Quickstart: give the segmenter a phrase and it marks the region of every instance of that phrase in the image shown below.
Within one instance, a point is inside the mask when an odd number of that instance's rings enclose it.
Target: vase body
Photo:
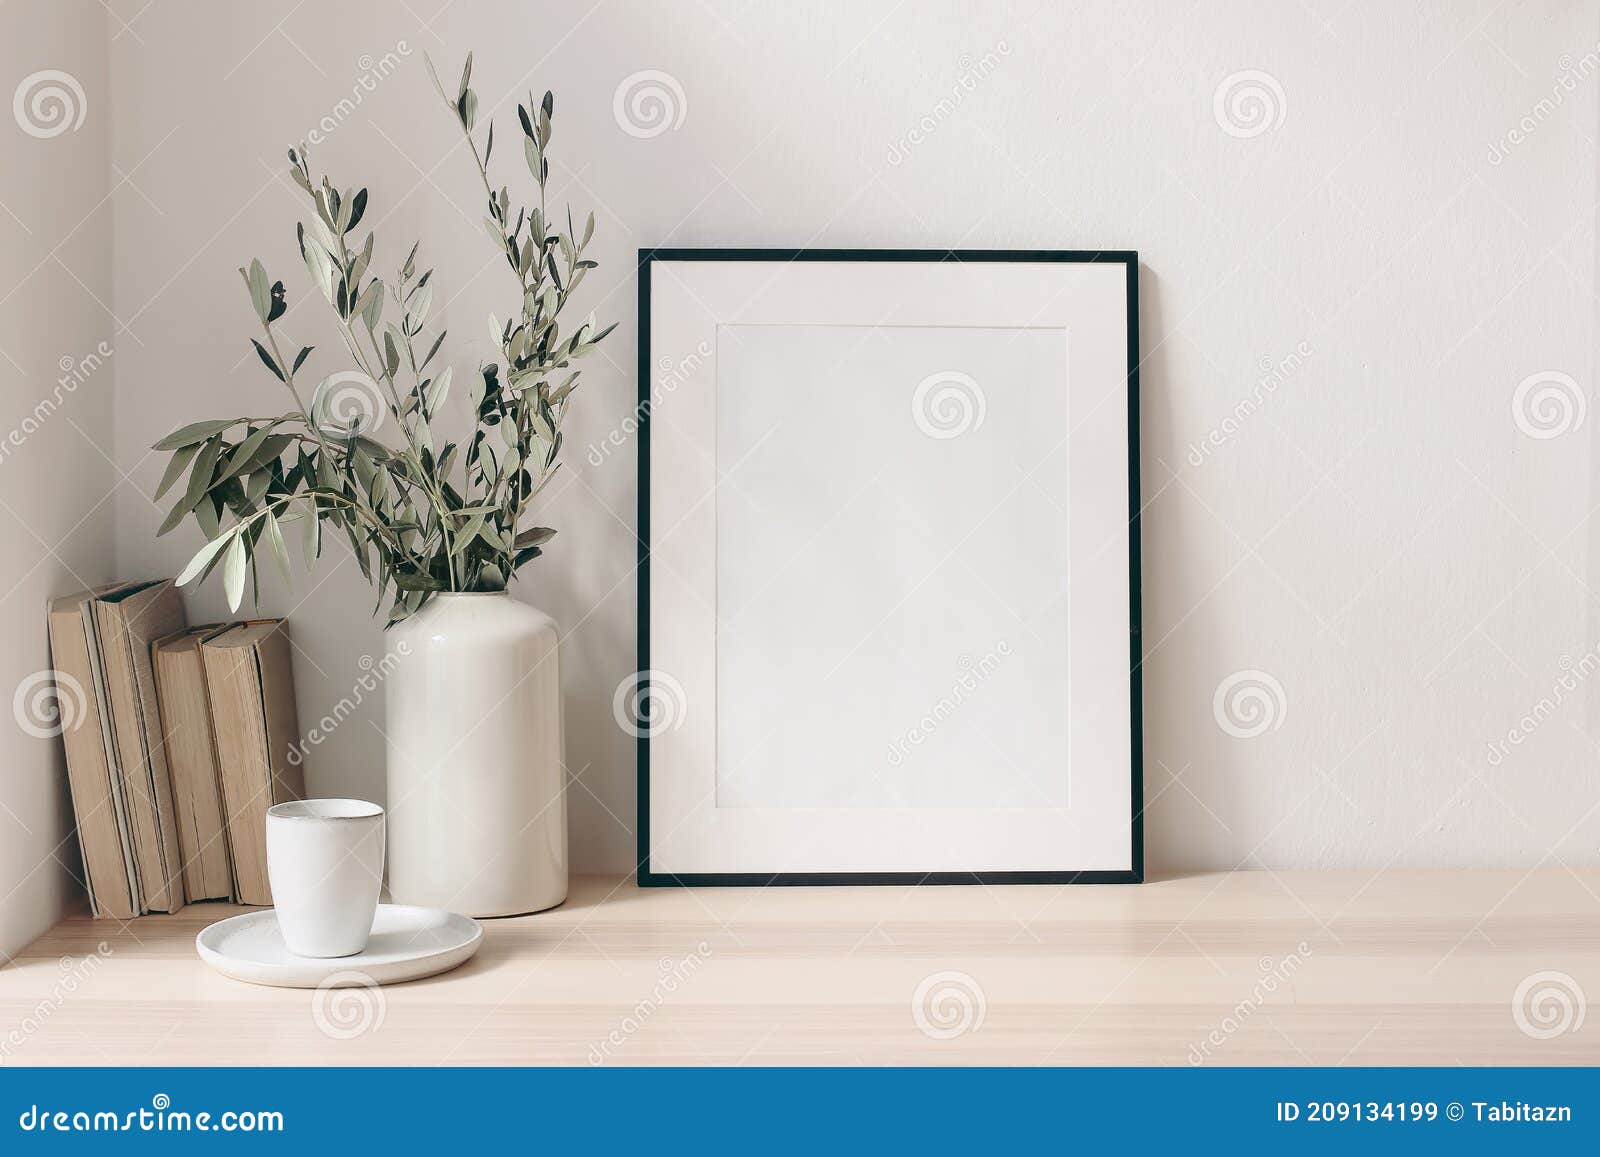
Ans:
[[[386,686],[389,893],[394,903],[442,908],[478,918],[535,912],[561,903],[567,894],[568,862],[558,637],[553,619],[503,593],[434,594],[420,611],[386,630],[391,667]]]

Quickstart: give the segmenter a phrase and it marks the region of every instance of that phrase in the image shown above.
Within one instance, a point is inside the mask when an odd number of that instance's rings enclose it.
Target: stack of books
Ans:
[[[228,899],[247,904],[271,904],[264,841],[265,813],[275,803],[304,797],[303,773],[288,757],[297,735],[287,624],[279,619],[189,628],[172,580],[108,585],[51,602],[48,633],[57,677],[85,688],[85,710],[63,734],[72,799],[92,913],[125,920],[141,914],[177,912],[187,900]]]

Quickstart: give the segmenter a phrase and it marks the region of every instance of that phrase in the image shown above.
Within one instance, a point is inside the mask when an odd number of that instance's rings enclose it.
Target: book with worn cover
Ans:
[[[189,900],[233,899],[233,876],[221,795],[215,733],[207,690],[201,646],[204,640],[225,628],[215,624],[185,631],[156,641],[152,651],[163,736],[169,770],[186,894]]]
[[[265,814],[272,804],[305,797],[303,770],[289,761],[289,751],[298,739],[288,628],[283,620],[264,620],[235,625],[201,642],[208,697],[214,722],[223,807],[233,860],[235,897],[243,904],[272,904],[266,861]]]
[[[56,673],[58,701],[69,701],[72,708],[61,707],[69,786],[92,915],[127,920],[140,914],[141,904],[131,845],[122,816],[124,811],[105,695],[93,605],[96,598],[122,589],[117,583],[50,601],[47,618],[52,665]]]
[[[182,601],[171,579],[129,585],[95,598],[92,603],[99,637],[101,659],[126,813],[129,820],[143,910],[151,912],[177,912],[185,904],[182,865],[170,778],[157,705],[151,643],[186,626]]]

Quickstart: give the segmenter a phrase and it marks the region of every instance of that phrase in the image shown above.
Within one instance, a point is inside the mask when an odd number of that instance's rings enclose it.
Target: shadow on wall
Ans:
[[[1199,594],[1184,579],[1188,554],[1183,535],[1200,533],[1204,527],[1194,522],[1160,516],[1170,503],[1183,449],[1177,434],[1172,383],[1171,345],[1166,341],[1172,322],[1164,315],[1161,277],[1143,262],[1139,268],[1141,536],[1143,763],[1146,870],[1151,875],[1171,875],[1194,866],[1186,859],[1174,859],[1173,850],[1211,844],[1222,857],[1227,834],[1220,826],[1208,837],[1179,828],[1195,815],[1230,814],[1232,802],[1217,796],[1231,783],[1221,769],[1191,762],[1213,746],[1186,739],[1184,729],[1210,722],[1212,688],[1204,685],[1203,672],[1185,669],[1169,639],[1180,627],[1191,635],[1184,651],[1203,655],[1214,650],[1193,635],[1216,630],[1189,600]],[[1204,795],[1204,808],[1178,806],[1191,790]]]
[[[1589,476],[1585,506],[1592,514],[1600,504],[1600,420],[1590,420],[1589,424]],[[1600,575],[1600,518],[1587,518],[1586,539],[1587,575]],[[1587,701],[1584,705],[1586,730],[1589,737],[1600,736],[1600,680],[1589,680]],[[1588,647],[1600,647],[1600,597],[1591,591],[1587,597],[1588,613],[1586,617]],[[1600,369],[1600,336],[1597,336],[1597,355],[1590,364]],[[1600,384],[1598,380],[1587,384],[1591,395]],[[1596,261],[1600,264],[1600,250]]]

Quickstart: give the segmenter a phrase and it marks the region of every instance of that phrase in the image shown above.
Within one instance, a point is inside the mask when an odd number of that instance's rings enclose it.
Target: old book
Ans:
[[[223,628],[215,624],[185,631],[155,642],[152,652],[164,744],[170,775],[179,845],[182,856],[185,891],[189,900],[233,899],[233,877],[221,796],[214,729],[207,691],[201,643]]]
[[[126,920],[139,914],[138,888],[130,850],[119,817],[122,810],[103,692],[98,675],[100,668],[92,607],[94,598],[118,589],[115,584],[51,601],[48,612],[48,630],[66,753],[70,791],[92,914]]]
[[[93,682],[93,690],[98,706],[102,745],[110,775],[112,804],[121,841],[127,877],[131,885],[133,906],[137,915],[144,914],[141,888],[133,840],[132,825],[113,727],[113,718],[106,681],[98,617],[95,610],[97,598],[131,585],[119,583],[105,588],[93,598],[84,599],[80,607],[80,619],[87,644]]]
[[[143,910],[172,913],[181,909],[184,902],[182,866],[170,781],[157,705],[151,653],[151,642],[185,627],[183,603],[171,579],[130,585],[96,598],[93,603],[123,793],[130,824]]]
[[[245,904],[272,904],[265,848],[265,814],[273,804],[304,797],[303,770],[288,758],[298,736],[287,623],[278,619],[239,624],[205,640],[201,646],[215,731],[225,816],[233,860],[236,899]]]

